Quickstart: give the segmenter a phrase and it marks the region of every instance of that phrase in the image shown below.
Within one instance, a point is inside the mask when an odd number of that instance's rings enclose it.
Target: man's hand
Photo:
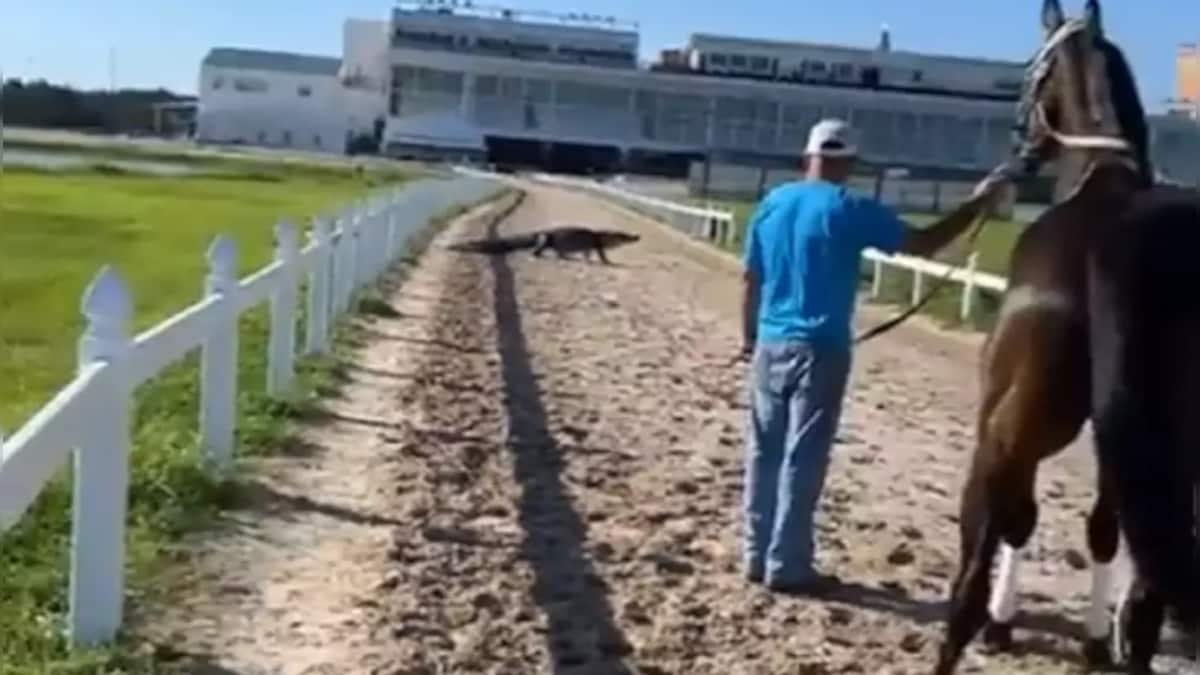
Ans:
[[[992,215],[1009,195],[1008,190],[1013,189],[1013,185],[1005,172],[997,171],[990,174],[977,184],[973,190],[971,198],[934,224],[925,228],[910,228],[907,239],[901,250],[907,253],[922,257],[931,257],[963,233],[982,216]]]
[[[735,360],[737,362],[748,363],[752,360],[755,347],[753,342],[745,342]]]

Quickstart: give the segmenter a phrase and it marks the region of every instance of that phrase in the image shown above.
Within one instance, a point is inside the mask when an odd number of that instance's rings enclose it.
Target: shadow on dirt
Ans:
[[[588,672],[618,675],[633,675],[622,659],[632,653],[632,647],[617,625],[602,582],[584,551],[588,527],[572,504],[563,482],[563,450],[554,440],[525,337],[517,297],[515,276],[505,257],[490,257],[494,288],[494,311],[498,331],[497,346],[504,385],[509,434],[507,445],[513,456],[514,475],[521,489],[518,505],[524,536],[522,549],[535,570],[534,598],[548,615],[548,646],[554,660],[555,673],[580,672],[579,667],[589,665]],[[488,228],[488,237],[496,237],[499,222],[493,221]]]

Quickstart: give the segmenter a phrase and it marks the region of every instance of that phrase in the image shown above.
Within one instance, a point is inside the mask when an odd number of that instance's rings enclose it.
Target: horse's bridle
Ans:
[[[1108,150],[1124,153],[1131,153],[1136,148],[1126,139],[1118,136],[1069,134],[1059,131],[1051,122],[1044,105],[1038,98],[1041,88],[1049,74],[1059,47],[1069,38],[1088,29],[1088,23],[1078,18],[1066,22],[1055,31],[1037,53],[1026,70],[1026,89],[1019,104],[1019,115],[1018,131],[1027,132],[1030,115],[1035,114],[1045,134],[1065,148],[1091,150]],[[1022,145],[1028,144],[1029,138],[1021,138]]]
[[[1025,85],[1018,107],[1018,119],[1017,130],[1023,134],[1028,131],[1028,122],[1031,115],[1036,115],[1044,133],[1064,148],[1083,150],[1108,150],[1116,152],[1136,168],[1136,163],[1131,156],[1135,148],[1128,140],[1116,136],[1067,134],[1054,128],[1044,106],[1037,98],[1042,86],[1049,73],[1058,49],[1067,39],[1088,29],[1088,22],[1074,18],[1060,26],[1042,46],[1026,68]],[[897,316],[867,331],[854,339],[854,344],[859,344],[890,331],[920,311],[948,282],[955,270],[952,266],[942,277],[938,278],[922,298]],[[1017,156],[995,168],[991,174],[992,178],[1004,177],[1011,180],[1021,177],[1024,172],[1017,167],[1018,162],[1028,165],[1032,154],[1028,138],[1022,137]],[[978,217],[967,238],[967,257],[990,214],[985,213]],[[1080,190],[1096,167],[1093,160],[1076,185],[1072,195]]]

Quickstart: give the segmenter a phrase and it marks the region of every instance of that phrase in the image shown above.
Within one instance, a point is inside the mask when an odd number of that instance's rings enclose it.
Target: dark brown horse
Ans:
[[[983,353],[983,399],[977,426],[978,442],[961,502],[961,564],[952,591],[947,632],[935,673],[951,674],[967,645],[988,622],[991,563],[1000,544],[1008,547],[1000,576],[1008,597],[993,603],[989,640],[1002,645],[1010,639],[1015,555],[1028,541],[1036,525],[1035,478],[1040,463],[1070,444],[1090,416],[1095,430],[1098,466],[1097,501],[1088,521],[1088,543],[1096,566],[1086,654],[1095,665],[1108,661],[1108,569],[1124,532],[1136,569],[1130,616],[1130,672],[1148,672],[1166,604],[1186,623],[1195,621],[1197,576],[1192,498],[1200,425],[1186,416],[1187,394],[1200,395],[1200,377],[1200,298],[1184,291],[1189,254],[1200,249],[1200,199],[1195,193],[1152,186],[1145,117],[1129,67],[1119,50],[1104,38],[1098,0],[1088,0],[1083,19],[1066,21],[1057,0],[1044,1],[1045,44],[1030,64],[1017,119],[1021,142],[1013,173],[1031,173],[1047,160],[1057,160],[1059,176],[1055,205],[1021,234],[1010,262],[1010,286]]]

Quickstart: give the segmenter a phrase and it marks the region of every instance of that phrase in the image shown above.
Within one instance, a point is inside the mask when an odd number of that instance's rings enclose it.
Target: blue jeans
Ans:
[[[802,584],[814,577],[814,515],[824,483],[851,362],[850,347],[823,347],[800,341],[759,343],[752,362],[750,392],[751,406],[747,437],[744,496],[745,528],[745,563],[749,575],[765,578],[767,584]]]

